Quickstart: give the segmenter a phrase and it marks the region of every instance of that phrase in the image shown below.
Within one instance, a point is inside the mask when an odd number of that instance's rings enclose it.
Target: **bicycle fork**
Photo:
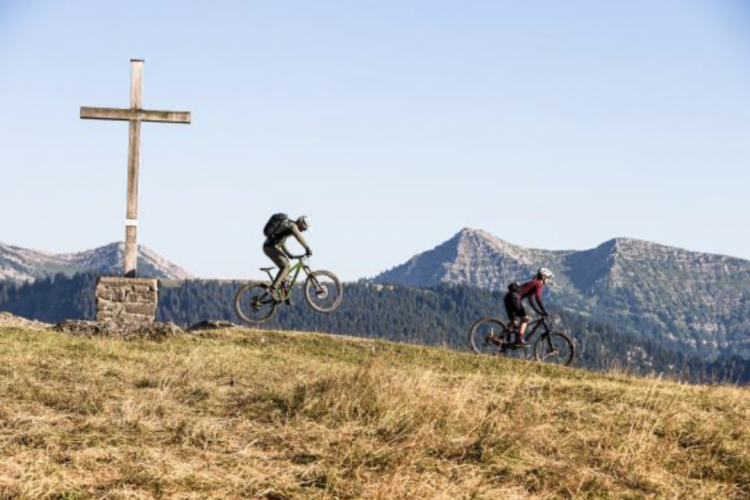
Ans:
[[[321,298],[325,298],[327,296],[328,292],[327,288],[322,286],[308,266],[304,266],[304,270],[308,278],[314,286],[316,294]]]

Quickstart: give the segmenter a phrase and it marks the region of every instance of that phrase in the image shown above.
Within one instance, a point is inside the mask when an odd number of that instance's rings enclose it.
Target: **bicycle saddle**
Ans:
[[[266,268],[260,268],[260,270],[265,272],[269,272],[275,269],[274,267],[268,267]]]

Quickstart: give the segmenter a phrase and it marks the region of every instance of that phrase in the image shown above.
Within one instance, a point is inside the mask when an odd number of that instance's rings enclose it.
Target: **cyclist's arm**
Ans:
[[[536,292],[536,293],[529,297],[529,302],[537,314],[542,315],[549,315],[544,305],[541,294],[541,286]]]
[[[304,238],[299,230],[296,226],[297,225],[292,225],[291,229],[294,236],[297,240],[305,249],[307,253],[308,254],[312,254],[312,250],[311,249]]]
[[[292,254],[289,251],[286,246],[286,242],[285,241],[281,241],[278,246],[280,247],[283,252],[287,257],[288,258],[292,258]]]

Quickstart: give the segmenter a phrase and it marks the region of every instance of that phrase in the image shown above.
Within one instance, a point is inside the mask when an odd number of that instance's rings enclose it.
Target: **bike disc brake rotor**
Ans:
[[[252,309],[256,311],[260,309],[263,305],[262,300],[261,302],[261,297],[255,296],[250,299],[250,305]]]
[[[321,284],[316,290],[316,296],[321,299],[324,299],[328,297],[329,293],[328,286],[323,284]]]
[[[500,346],[503,342],[501,336],[497,333],[495,331],[493,327],[485,336],[485,343],[489,345],[490,344],[496,345]]]

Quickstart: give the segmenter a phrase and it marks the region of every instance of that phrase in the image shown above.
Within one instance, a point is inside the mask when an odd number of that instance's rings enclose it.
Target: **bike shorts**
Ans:
[[[508,292],[504,298],[504,303],[509,320],[513,321],[516,319],[522,319],[528,317],[528,315],[522,303],[522,300],[520,294]]]
[[[276,246],[270,245],[263,245],[263,251],[281,271],[291,267],[289,260],[286,255],[282,249]]]

